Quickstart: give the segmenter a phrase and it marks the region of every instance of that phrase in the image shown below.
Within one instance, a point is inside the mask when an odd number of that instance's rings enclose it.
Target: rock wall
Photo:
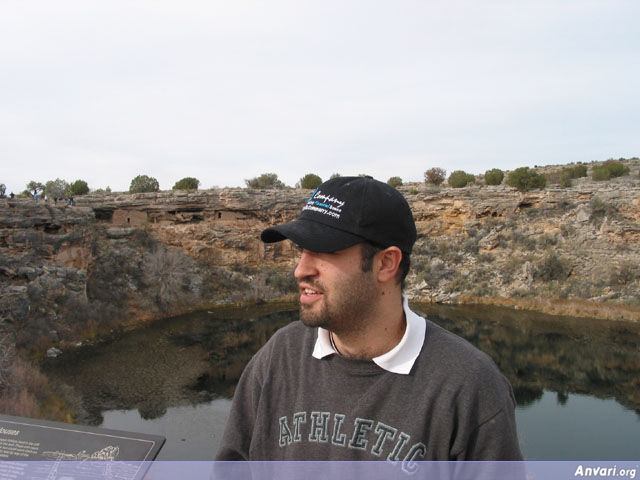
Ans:
[[[19,345],[41,345],[69,341],[115,328],[124,321],[155,318],[206,307],[217,303],[247,300],[266,300],[294,292],[291,273],[296,261],[295,252],[287,242],[265,246],[259,240],[260,231],[270,225],[294,219],[310,192],[305,190],[220,189],[211,191],[91,195],[76,198],[76,206],[52,205],[21,199],[0,201],[0,330],[13,332]],[[412,268],[405,291],[409,297],[433,302],[497,301],[534,307],[543,300],[557,299],[615,309],[615,316],[637,318],[640,295],[640,188],[635,177],[627,176],[601,184],[583,178],[572,188],[553,187],[523,194],[505,186],[473,186],[460,189],[428,187],[422,184],[399,187],[413,208],[419,236],[412,257]],[[620,315],[620,308],[631,313]]]
[[[5,201],[0,206],[0,299],[0,329],[14,331],[21,336],[28,337],[30,324],[42,324],[45,317],[56,317],[58,312],[57,303],[61,298],[70,303],[86,300],[87,273],[90,269],[92,258],[90,246],[94,235],[94,214],[92,208],[60,208],[27,200]]]
[[[411,296],[441,302],[463,301],[472,297],[523,299],[534,297],[584,300],[595,302],[610,301],[632,307],[639,307],[640,249],[640,188],[631,177],[603,184],[584,179],[572,188],[550,188],[521,194],[505,187],[475,187],[443,191],[437,194],[409,196],[416,218],[420,235],[412,257],[413,266],[408,292]]]
[[[110,236],[126,236],[132,227],[144,227],[151,235],[165,246],[179,248],[198,262],[212,266],[227,267],[236,265],[253,266],[290,264],[293,258],[291,248],[286,245],[264,245],[259,239],[259,233],[267,226],[295,218],[308,195],[309,191],[295,190],[277,191],[273,190],[221,189],[216,190],[193,192],[180,191],[102,196],[86,196],[78,198],[77,205],[93,209],[96,213],[97,224],[104,226]]]

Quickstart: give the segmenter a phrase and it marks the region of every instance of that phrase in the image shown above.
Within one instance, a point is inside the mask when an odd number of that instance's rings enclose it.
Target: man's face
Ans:
[[[331,253],[318,253],[302,250],[300,259],[294,273],[300,289],[300,318],[305,325],[315,327],[320,326],[337,334],[365,329],[367,319],[374,307],[377,285],[371,272],[362,272],[362,258],[360,244],[349,248]]]

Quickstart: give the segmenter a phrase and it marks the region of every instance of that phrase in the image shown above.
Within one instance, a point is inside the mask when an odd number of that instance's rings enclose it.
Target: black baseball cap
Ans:
[[[308,199],[297,220],[265,229],[261,234],[262,242],[271,243],[289,239],[301,247],[312,252],[327,253],[338,251],[362,242],[368,241],[381,248],[396,246],[405,254],[410,254],[416,239],[416,228],[411,210],[405,198],[397,189],[387,184],[367,177],[340,177],[326,181],[318,187]]]

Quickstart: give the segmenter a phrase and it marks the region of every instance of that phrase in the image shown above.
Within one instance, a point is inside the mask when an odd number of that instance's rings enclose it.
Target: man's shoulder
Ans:
[[[305,326],[300,320],[296,320],[279,329],[274,333],[269,341],[277,343],[286,343],[293,342],[297,344],[301,343],[302,340],[315,336],[317,329]]]
[[[265,356],[272,357],[284,354],[290,355],[295,352],[302,352],[313,348],[313,344],[316,334],[316,329],[308,327],[298,320],[291,323],[277,330],[260,350],[255,355],[260,358]]]
[[[426,319],[427,329],[425,343],[418,361],[420,365],[428,371],[429,375],[446,379],[446,383],[450,385],[457,382],[469,387],[476,385],[481,385],[490,389],[495,388],[508,388],[508,382],[492,359],[486,354],[463,338],[441,327],[432,321]]]
[[[442,327],[429,319],[425,319],[426,325],[426,335],[424,349],[428,353],[433,353],[437,352],[439,358],[446,359],[456,364],[461,363],[474,363],[479,362],[483,363],[487,361],[493,363],[491,359],[484,353],[465,339]]]

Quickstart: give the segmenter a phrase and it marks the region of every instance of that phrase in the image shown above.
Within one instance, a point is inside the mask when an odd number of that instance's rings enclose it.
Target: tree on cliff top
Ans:
[[[32,180],[26,185],[28,191],[33,192],[34,197],[38,192],[39,192],[43,191],[45,187],[41,182],[37,182]]]
[[[396,188],[400,186],[402,186],[403,182],[401,178],[401,177],[396,176],[392,176],[387,180],[387,184]]]
[[[439,185],[445,180],[446,176],[446,170],[438,167],[434,167],[424,172],[425,183],[430,183],[435,185]]]
[[[485,185],[500,185],[504,178],[504,172],[498,168],[494,168],[485,172]]]
[[[302,177],[299,182],[301,188],[306,189],[315,189],[321,185],[322,181],[321,177],[313,173],[309,173]]]
[[[475,183],[475,176],[464,171],[460,170],[456,170],[449,175],[448,181],[449,185],[454,188],[462,188],[466,186],[470,183]]]
[[[546,177],[527,167],[520,167],[510,173],[506,181],[506,184],[515,188],[522,192],[532,190],[530,189],[538,188],[543,189],[546,185]]]
[[[618,161],[612,160],[614,159],[609,159],[601,165],[595,165],[592,170],[592,179],[596,181],[608,180],[611,178],[619,177],[628,174],[630,171],[629,167],[625,165]]]
[[[79,196],[87,194],[89,192],[89,188],[87,182],[83,180],[77,180],[69,185],[69,192],[71,196]]]
[[[197,190],[200,182],[197,178],[191,177],[185,177],[175,183],[175,185],[171,188],[174,190]]]
[[[146,175],[137,175],[131,182],[129,190],[130,193],[135,193],[154,192],[159,191],[159,184],[156,178],[150,177]]]
[[[44,189],[45,194],[49,197],[56,199],[67,197],[69,194],[69,185],[66,181],[59,178],[54,179],[46,182]]]
[[[282,189],[286,187],[286,186],[283,182],[279,180],[277,174],[273,173],[264,173],[259,176],[251,179],[244,179],[247,187],[255,189]]]

